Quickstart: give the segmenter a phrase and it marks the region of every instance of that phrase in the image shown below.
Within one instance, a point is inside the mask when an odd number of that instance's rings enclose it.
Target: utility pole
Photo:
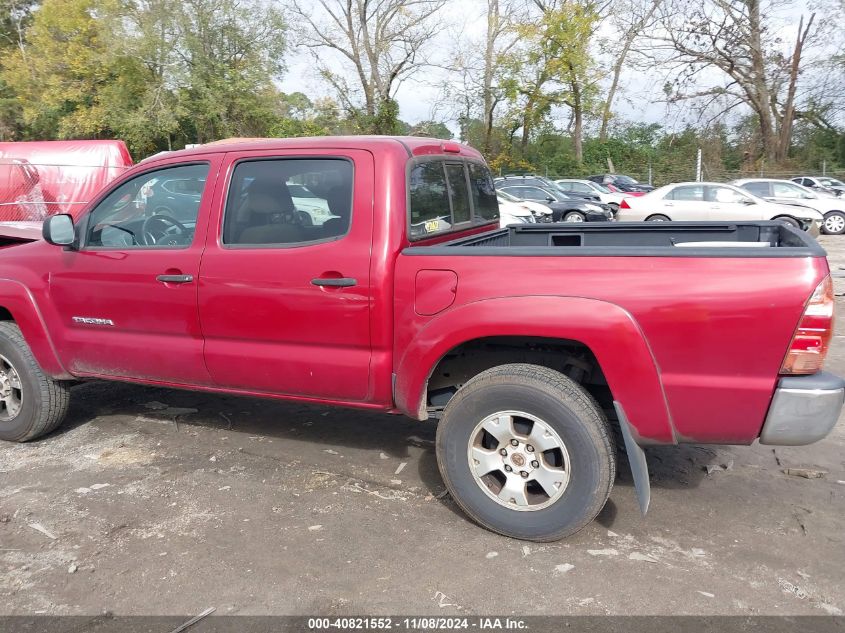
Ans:
[[[825,176],[826,176],[826,160],[823,160],[822,167],[822,175]]]
[[[697,152],[696,175],[696,181],[701,183],[702,179],[702,151],[700,147]]]

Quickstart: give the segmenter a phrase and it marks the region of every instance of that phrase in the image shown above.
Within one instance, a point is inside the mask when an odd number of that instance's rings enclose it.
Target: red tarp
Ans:
[[[77,214],[105,185],[133,164],[124,141],[96,140],[79,140],[75,141],[0,142],[0,221],[43,220],[46,216],[61,213]]]

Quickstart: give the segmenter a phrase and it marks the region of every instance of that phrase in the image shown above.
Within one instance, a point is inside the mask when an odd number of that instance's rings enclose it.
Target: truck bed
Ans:
[[[595,256],[708,257],[818,257],[826,254],[820,245],[806,233],[779,221],[758,221],[754,222],[679,222],[663,223],[653,222],[631,223],[513,225],[499,230],[454,240],[433,246],[412,246],[403,252],[408,255],[432,255],[439,254],[484,256]]]

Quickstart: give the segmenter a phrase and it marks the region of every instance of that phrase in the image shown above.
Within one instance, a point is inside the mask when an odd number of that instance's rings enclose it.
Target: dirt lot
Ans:
[[[97,614],[107,609],[117,614],[196,614],[213,605],[219,614],[745,614],[842,614],[844,610],[845,424],[841,423],[824,442],[803,448],[689,446],[648,450],[653,490],[650,515],[640,517],[629,473],[623,469],[607,505],[596,522],[570,540],[548,545],[529,544],[496,536],[469,523],[444,492],[433,454],[434,426],[395,417],[114,384],[88,383],[74,388],[71,421],[47,439],[28,445],[0,444],[0,614]],[[845,317],[841,319],[828,368],[845,374]],[[835,273],[845,264],[845,238],[823,238]],[[784,468],[801,466],[827,471],[822,479],[807,479],[786,475]],[[837,293],[845,293],[845,277],[837,282]],[[837,298],[843,317],[845,298]]]

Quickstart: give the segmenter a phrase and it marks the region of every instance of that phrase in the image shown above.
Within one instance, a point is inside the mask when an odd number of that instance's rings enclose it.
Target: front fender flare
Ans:
[[[429,377],[440,360],[452,349],[471,340],[500,336],[517,336],[565,339],[579,342],[590,348],[600,365],[615,400],[623,405],[637,442],[641,444],[677,443],[657,364],[643,332],[631,314],[619,306],[605,301],[578,297],[519,296],[483,300],[463,305],[443,312],[429,320],[403,352],[397,366],[394,395],[396,407],[411,418],[426,419],[426,389]]]
[[[0,305],[8,310],[20,329],[36,360],[43,371],[54,379],[72,379],[73,377],[63,366],[53,343],[49,335],[47,326],[31,292],[25,285],[18,281],[7,279],[0,279]]]

